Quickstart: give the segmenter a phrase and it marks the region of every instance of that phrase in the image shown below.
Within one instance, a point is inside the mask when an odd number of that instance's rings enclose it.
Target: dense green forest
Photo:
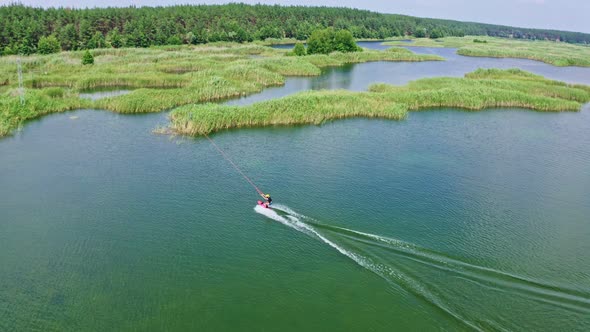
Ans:
[[[320,7],[252,5],[239,4],[217,5],[190,5],[163,7],[144,7],[80,9],[56,8],[42,9],[14,4],[0,7],[0,52],[5,55],[12,54],[50,53],[56,50],[73,50],[109,47],[147,47],[155,45],[195,44],[219,41],[231,41],[242,42],[272,38],[292,38],[305,41],[314,30],[330,27],[349,30],[355,38],[383,38],[408,35],[436,38],[446,36],[481,35],[518,38],[559,40],[574,43],[590,44],[590,34],[550,30],[528,29],[494,25],[412,17],[403,15],[383,14],[357,9]]]

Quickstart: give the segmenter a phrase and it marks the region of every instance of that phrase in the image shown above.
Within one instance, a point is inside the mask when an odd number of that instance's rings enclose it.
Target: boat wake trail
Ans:
[[[466,328],[476,330],[511,330],[519,327],[498,317],[490,317],[484,304],[501,298],[510,297],[513,304],[531,308],[531,302],[564,310],[585,316],[590,314],[590,291],[574,289],[533,279],[478,265],[400,240],[392,238],[325,224],[314,219],[300,214],[284,205],[274,204],[272,209],[267,209],[260,206],[255,207],[256,212],[285,225],[320,240],[364,268],[376,274],[390,283],[403,289],[444,315],[459,322]],[[465,299],[465,294],[478,294],[478,298],[468,305],[456,303],[455,298]],[[436,279],[428,277],[434,273]]]

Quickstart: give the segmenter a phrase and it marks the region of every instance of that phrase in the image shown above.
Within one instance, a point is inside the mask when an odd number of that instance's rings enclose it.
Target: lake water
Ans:
[[[167,123],[166,114],[121,115],[93,109],[52,115],[27,123],[22,131],[0,141],[0,331],[107,331],[111,330],[294,331],[490,330],[587,331],[590,325],[590,106],[580,112],[544,113],[513,109],[466,112],[452,109],[414,112],[404,121],[350,119],[314,126],[233,130],[211,136],[259,187],[273,194],[277,210],[255,210],[256,192],[217,152],[207,140],[153,135],[151,129]],[[456,56],[456,60],[428,63],[372,63],[330,69],[320,78],[288,78],[286,87],[269,89],[258,95],[236,101],[242,103],[289,94],[301,89],[340,88],[363,90],[372,82],[401,83],[421,77],[445,75],[460,76],[474,66],[531,68],[573,83],[584,78],[585,69],[556,68],[526,60],[467,58]],[[425,52],[449,52],[453,50],[421,49]]]

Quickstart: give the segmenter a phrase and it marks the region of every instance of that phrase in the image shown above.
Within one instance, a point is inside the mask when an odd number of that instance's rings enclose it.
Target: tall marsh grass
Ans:
[[[420,55],[404,48],[397,47],[393,47],[383,51],[378,51],[365,49],[364,52],[355,52],[345,53],[335,52],[329,55],[316,54],[298,58],[302,58],[319,67],[338,66],[353,63],[360,63],[376,61],[402,61],[407,62],[430,61],[442,61],[445,59],[436,55]]]
[[[385,95],[381,96],[369,93],[352,93],[348,91],[315,91],[305,92],[279,99],[267,101],[244,107],[213,104],[194,105],[182,107],[172,112],[171,117],[172,127],[176,132],[189,135],[201,135],[224,129],[244,127],[276,125],[309,124],[319,124],[329,120],[350,117],[375,117],[399,120],[405,118],[407,113],[405,105],[397,104]]]
[[[6,135],[23,121],[43,114],[82,107],[92,107],[127,113],[161,111],[183,105],[237,97],[261,91],[265,87],[283,85],[287,76],[316,76],[321,74],[321,67],[341,65],[347,63],[386,60],[391,61],[418,61],[441,60],[435,57],[415,54],[409,51],[383,52],[376,51],[304,57],[287,57],[285,51],[266,47],[258,43],[243,44],[220,42],[197,46],[168,46],[148,48],[100,49],[94,51],[95,64],[91,66],[81,66],[82,52],[64,52],[57,54],[22,57],[24,83],[27,88],[28,102],[23,108],[8,92],[17,88],[16,56],[0,57],[0,92],[5,96],[0,103],[0,136]],[[103,88],[134,89],[132,93],[91,102],[77,98],[77,92]]]
[[[186,135],[202,135],[225,129],[257,126],[303,124],[318,124],[330,120],[351,117],[378,117],[399,120],[405,118],[408,111],[415,111],[428,108],[453,107],[471,110],[478,110],[494,107],[513,107],[526,108],[539,111],[572,111],[579,110],[583,103],[590,101],[590,91],[589,87],[548,80],[542,77],[516,69],[507,70],[481,69],[466,75],[464,78],[431,78],[414,81],[404,86],[396,86],[385,84],[373,84],[367,92],[335,91],[323,91],[305,92],[279,99],[267,101],[243,107],[211,104],[184,106],[173,111],[170,116],[171,128],[175,132]]]
[[[557,66],[575,66],[590,67],[590,47],[579,45],[548,41],[536,41],[518,40],[512,39],[474,36],[481,39],[473,39],[474,35],[464,37],[447,37],[434,40],[427,38],[423,38],[413,39],[411,44],[395,41],[384,43],[387,45],[402,46],[445,47],[458,48],[457,53],[461,55],[483,57],[512,58],[522,58],[540,61]],[[473,42],[476,40],[480,42]]]
[[[10,134],[16,128],[26,120],[36,118],[46,114],[71,110],[82,108],[90,106],[90,102],[79,98],[77,93],[71,93],[71,91],[60,88],[46,88],[48,89],[30,90],[26,90],[25,95],[26,104],[21,105],[20,100],[20,96],[17,90],[10,90],[4,93],[0,98],[0,137]]]
[[[367,50],[363,52],[295,57],[285,56],[286,51],[271,48],[258,44],[213,43],[199,46],[172,46],[141,49],[101,49],[94,52],[95,62],[94,66],[81,66],[82,52],[65,52],[57,54],[22,57],[27,98],[27,103],[22,107],[15,92],[17,87],[16,60],[14,56],[0,57],[0,136],[7,135],[25,120],[49,113],[86,107],[100,108],[125,113],[156,112],[181,106],[243,96],[261,91],[266,87],[283,85],[287,76],[319,76],[323,67],[371,61],[425,61],[444,60],[438,56],[416,54],[406,49],[394,47],[384,51]],[[196,126],[197,130],[188,130],[190,134],[202,133],[204,127],[212,130],[248,125],[303,123],[315,123],[340,117],[357,116],[376,116],[401,119],[402,110],[447,105],[474,109],[491,106],[520,106],[543,110],[575,109],[587,98],[590,88],[551,81],[528,73],[504,71],[477,71],[467,75],[465,79],[436,79],[415,81],[404,87],[376,85],[363,94],[342,91],[303,94],[292,99],[268,102],[259,112],[259,103],[242,112],[242,108],[234,108],[223,117],[227,122],[214,117],[213,125],[195,124],[206,112],[195,106],[199,113],[184,124],[176,111],[174,114],[178,128]],[[92,101],[79,98],[78,93],[85,90],[110,87],[135,89],[129,94]],[[306,106],[299,109],[287,107],[283,112],[270,112],[271,108],[291,104]],[[205,109],[224,109],[209,104]],[[259,117],[264,113],[271,118]],[[241,116],[234,118],[233,111]]]

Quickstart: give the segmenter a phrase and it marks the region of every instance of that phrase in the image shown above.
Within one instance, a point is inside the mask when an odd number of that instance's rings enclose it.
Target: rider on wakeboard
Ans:
[[[272,199],[270,195],[271,194],[266,194],[262,197],[265,199],[269,206],[270,205],[272,204]]]
[[[264,202],[259,200],[258,203],[260,205],[266,208],[269,208],[272,203],[272,199],[269,194],[261,194],[261,198],[262,196],[264,200]]]

